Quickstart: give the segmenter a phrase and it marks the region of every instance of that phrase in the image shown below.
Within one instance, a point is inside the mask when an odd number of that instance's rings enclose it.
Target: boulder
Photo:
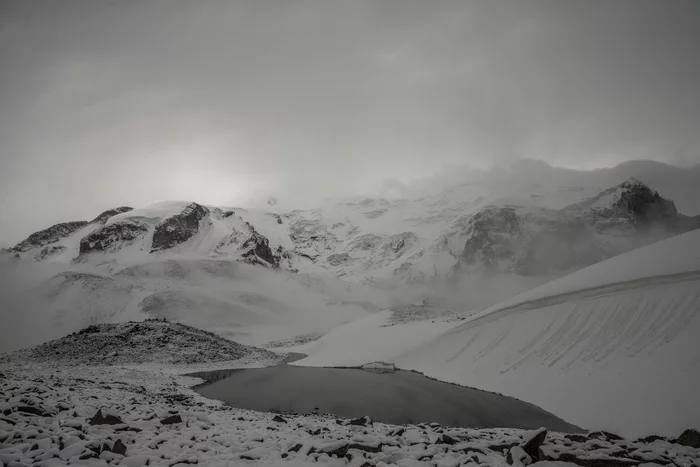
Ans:
[[[351,419],[348,423],[349,425],[360,426],[370,426],[374,425],[370,417],[366,416],[358,418],[354,419]]]
[[[167,417],[161,420],[161,424],[166,425],[180,423],[182,422],[181,416],[177,414],[175,414]]]
[[[539,448],[544,442],[546,438],[547,434],[547,429],[542,428],[537,431],[527,440],[523,442],[520,446],[527,455],[534,460],[545,460],[543,459],[539,459]]]
[[[438,438],[437,443],[440,444],[444,444],[453,445],[458,443],[458,440],[455,439],[448,435],[444,434],[443,434]]]
[[[686,429],[676,441],[677,445],[678,444],[695,448],[700,448],[700,432],[694,429]]]
[[[119,439],[117,439],[114,443],[111,450],[114,454],[126,455],[126,451],[127,449],[124,443]]]
[[[506,462],[510,465],[517,465],[515,466],[524,465],[528,465],[532,463],[532,458],[524,451],[522,447],[518,446],[513,446],[509,451],[506,458]]]
[[[90,425],[112,425],[123,424],[124,422],[116,416],[110,415],[103,416],[101,409],[98,409],[97,413],[95,414],[89,422]]]

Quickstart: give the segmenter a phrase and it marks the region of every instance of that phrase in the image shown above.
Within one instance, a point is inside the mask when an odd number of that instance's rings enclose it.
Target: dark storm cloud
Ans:
[[[0,3],[0,202],[0,236],[16,238],[50,222],[89,217],[112,205],[148,203],[171,198],[191,198],[210,203],[241,202],[249,193],[270,191],[282,196],[310,198],[363,192],[390,178],[405,180],[430,174],[446,163],[491,164],[529,156],[564,166],[593,167],[639,157],[686,163],[697,162],[700,145],[700,3],[693,0],[655,1],[590,0],[458,1],[165,1],[15,0]]]

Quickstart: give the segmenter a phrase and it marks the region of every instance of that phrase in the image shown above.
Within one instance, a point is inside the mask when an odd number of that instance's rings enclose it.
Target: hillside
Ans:
[[[700,259],[696,247],[700,242],[700,231],[694,231],[596,264],[495,306],[434,338],[395,357],[393,361],[402,367],[416,369],[436,378],[498,392],[530,401],[581,426],[620,432],[628,436],[652,432],[669,434],[698,423],[700,415],[695,399],[700,385],[700,349],[697,345],[697,336],[700,331]]]
[[[179,364],[183,365],[221,362],[238,360],[245,357],[253,359],[274,359],[275,355],[265,350],[242,345],[202,330],[172,322],[151,319],[139,322],[91,325],[73,334],[23,350],[1,356],[0,359],[15,362],[80,365],[99,365],[104,366],[126,364]]]

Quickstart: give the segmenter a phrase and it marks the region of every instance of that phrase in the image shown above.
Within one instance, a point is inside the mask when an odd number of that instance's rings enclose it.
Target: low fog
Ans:
[[[53,315],[48,312],[48,301],[37,296],[35,290],[42,282],[61,270],[61,266],[53,268],[42,265],[33,265],[3,255],[0,259],[0,302],[2,310],[2,326],[0,326],[0,353],[7,352],[35,345],[64,335],[64,329],[54,321]]]

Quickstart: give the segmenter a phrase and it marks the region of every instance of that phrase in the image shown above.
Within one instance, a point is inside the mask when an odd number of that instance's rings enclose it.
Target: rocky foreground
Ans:
[[[653,436],[632,441],[604,432],[567,434],[509,429],[465,429],[426,425],[395,426],[372,422],[368,419],[344,420],[322,415],[297,415],[260,413],[237,409],[203,398],[189,388],[199,380],[174,374],[191,370],[195,367],[173,366],[127,368],[113,366],[109,367],[43,366],[35,369],[16,362],[0,365],[0,466],[124,465],[131,467],[150,465],[180,466],[189,465],[259,465],[398,466],[516,465],[545,465],[555,461],[588,467],[621,467],[663,465],[687,467],[700,465],[700,433],[688,431],[676,441]],[[273,363],[240,360],[226,365],[251,366]]]
[[[676,440],[653,436],[633,441],[605,432],[573,434],[551,433],[542,430],[448,428],[433,424],[398,426],[372,422],[368,417],[345,421],[329,415],[270,414],[237,409],[203,397],[190,388],[201,380],[181,374],[224,368],[251,368],[278,364],[287,356],[244,346],[206,332],[178,324],[150,320],[145,322],[97,325],[48,343],[0,357],[0,467],[85,465],[90,466],[122,465],[127,467],[200,465],[215,466],[252,464],[301,466],[323,464],[329,466],[486,466],[544,464],[592,467],[649,467],[655,465],[682,467],[700,466],[700,433],[689,429]]]

